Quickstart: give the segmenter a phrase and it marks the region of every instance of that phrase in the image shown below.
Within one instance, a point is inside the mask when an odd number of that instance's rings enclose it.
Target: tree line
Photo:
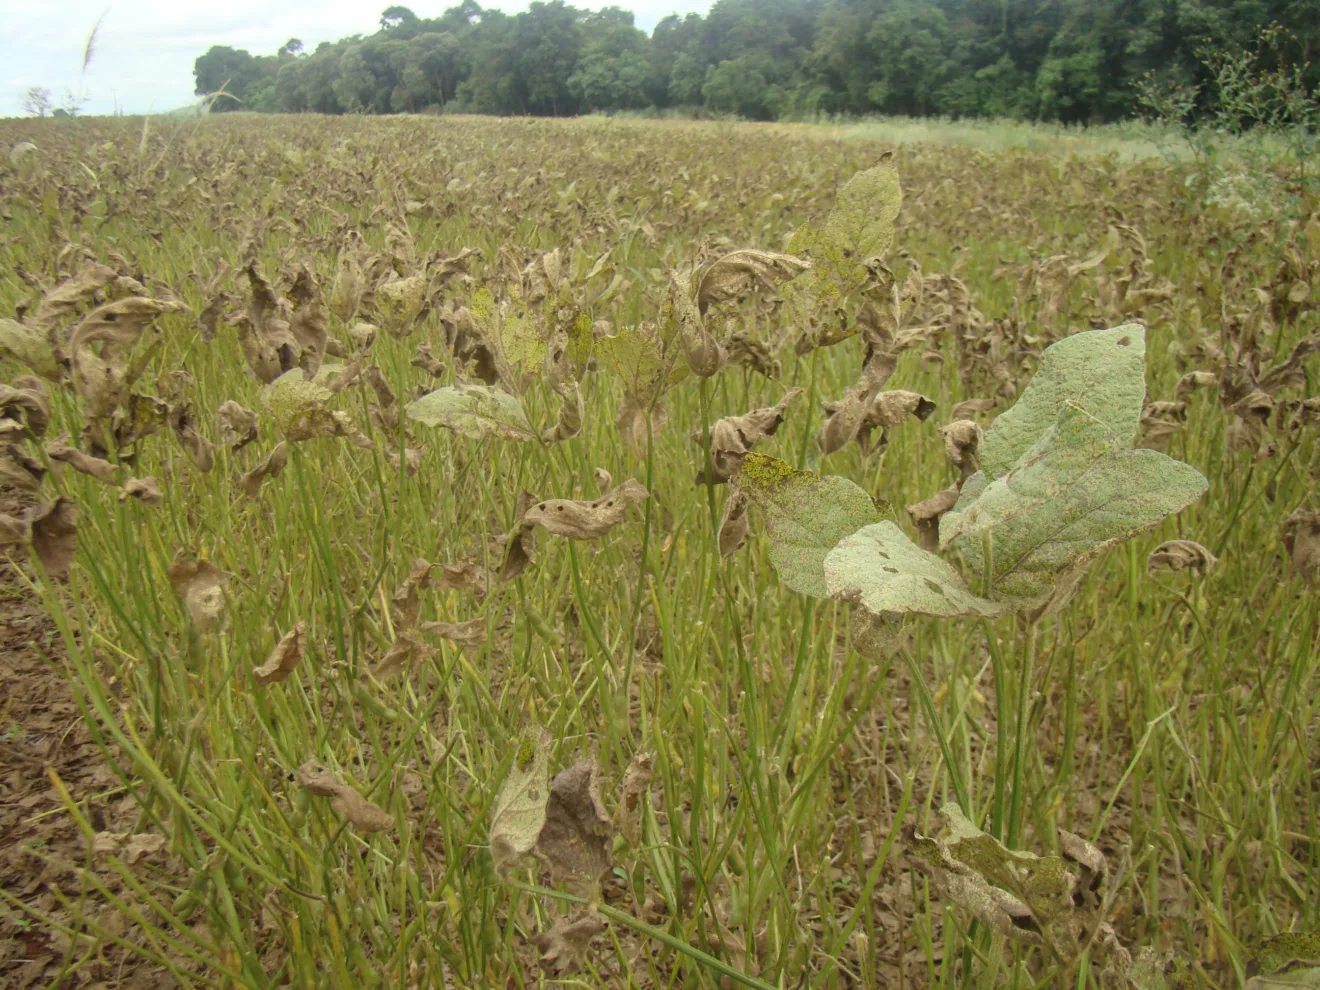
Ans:
[[[1197,94],[1189,113],[1218,109],[1212,57],[1231,53],[1263,71],[1297,73],[1306,89],[1316,92],[1320,5],[1312,0],[717,0],[707,14],[670,15],[648,35],[635,26],[633,13],[616,6],[590,12],[553,0],[510,15],[465,1],[429,19],[399,5],[383,10],[378,32],[322,43],[310,52],[295,38],[269,56],[217,45],[195,61],[196,92],[216,111],[352,113],[449,112],[557,116],[606,111],[677,108],[763,120],[834,114],[996,116],[1078,123],[1112,121],[1134,115],[1151,81]]]

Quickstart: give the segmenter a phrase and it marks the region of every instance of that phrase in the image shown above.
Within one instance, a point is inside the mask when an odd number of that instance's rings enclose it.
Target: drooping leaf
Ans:
[[[838,476],[821,476],[809,471],[798,471],[779,459],[753,452],[746,455],[734,483],[762,513],[770,542],[770,558],[784,583],[800,593],[819,598],[829,597],[825,574],[825,558],[841,539],[881,520],[888,507],[881,508],[869,495],[850,481]]]
[[[474,650],[479,649],[488,639],[487,621],[483,616],[464,622],[452,622],[430,621],[421,623],[419,627],[421,632],[438,636],[461,647]]]
[[[980,447],[980,468],[991,479],[1002,477],[1047,432],[1054,428],[1066,404],[1072,404],[1103,424],[1120,446],[1130,447],[1137,436],[1145,395],[1145,330],[1138,324],[1128,324],[1111,329],[1082,332],[1063,339],[1045,350],[1039,368],[1013,407],[996,418]]]
[[[891,521],[883,521],[866,527],[844,538],[827,554],[824,564],[827,588],[831,596],[861,606],[877,617],[908,613],[942,616],[993,616],[1002,612],[1002,606],[975,596],[968,591],[957,571],[942,559],[918,547]]]
[[[724,513],[718,534],[718,542],[721,558],[727,558],[744,546],[748,537],[750,521],[747,514],[749,499],[746,493],[740,490],[736,490],[731,493],[726,501]]]
[[[496,388],[476,385],[460,385],[441,388],[416,399],[404,408],[409,418],[431,427],[444,427],[475,441],[489,437],[523,442],[533,439],[536,435],[517,397]]]
[[[384,679],[394,676],[404,671],[416,668],[434,656],[435,650],[411,630],[401,630],[373,671],[377,678]]]

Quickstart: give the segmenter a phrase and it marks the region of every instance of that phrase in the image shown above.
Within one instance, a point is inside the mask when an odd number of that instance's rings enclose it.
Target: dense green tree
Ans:
[[[465,0],[432,18],[420,17],[407,7],[390,5],[381,12],[379,32],[320,44],[310,53],[293,37],[270,57],[217,45],[196,60],[196,93],[227,92],[213,108],[293,112],[380,113],[446,110],[500,114],[556,115],[647,108],[690,108],[762,119],[829,113],[884,113],[1035,118],[1075,122],[1114,120],[1137,112],[1140,81],[1150,73],[1199,88],[1200,110],[1212,110],[1230,95],[1216,90],[1211,52],[1242,52],[1231,57],[1262,71],[1303,67],[1306,86],[1320,85],[1320,4],[1283,0],[715,0],[708,14],[670,15],[647,36],[622,6],[583,11],[561,0],[535,1],[524,11],[508,15]],[[1257,44],[1263,28],[1278,25],[1268,45]]]

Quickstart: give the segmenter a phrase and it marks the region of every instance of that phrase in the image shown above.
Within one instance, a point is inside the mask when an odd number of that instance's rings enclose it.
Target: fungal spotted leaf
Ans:
[[[1320,932],[1287,932],[1263,938],[1251,949],[1246,971],[1248,978],[1244,984],[1244,990],[1268,990],[1275,987],[1320,987]]]
[[[308,761],[299,768],[296,775],[298,782],[313,795],[331,798],[331,806],[338,813],[342,815],[359,831],[368,833],[386,830],[394,826],[394,818],[383,809],[372,803],[355,789],[342,781],[325,765],[314,759]]]
[[[855,174],[842,189],[827,216],[813,218],[799,227],[787,246],[789,254],[808,257],[813,266],[785,285],[785,293],[810,312],[836,308],[846,295],[862,285],[867,277],[866,260],[883,255],[890,245],[902,197],[898,172],[890,154],[886,153],[876,164]]]
[[[442,427],[474,440],[490,437],[522,442],[533,439],[536,435],[518,399],[501,389],[479,385],[456,385],[435,390],[409,403],[404,412],[409,418],[431,427]]]
[[[1084,408],[1066,402],[1054,428],[1039,438],[1004,476],[988,482],[985,474],[974,475],[964,485],[959,501],[940,521],[940,549],[955,548],[979,580],[996,598],[1026,609],[1041,607],[1053,597],[1057,578],[1080,579],[1080,568],[1107,548],[1153,526],[1198,499],[1208,489],[1206,479],[1192,467],[1149,449],[1131,449],[1136,420],[1121,438]]]
[[[604,493],[595,500],[550,499],[528,507],[524,517],[524,524],[544,527],[548,532],[575,540],[588,540],[600,538],[626,520],[628,504],[642,504],[649,496],[647,489],[638,481],[631,479]]]
[[[533,374],[542,370],[546,360],[548,340],[541,322],[530,317],[521,305],[521,300],[507,299],[497,301],[486,287],[481,287],[474,293],[469,305],[472,320],[481,336],[494,355],[501,380],[509,387],[520,393],[527,387]]]
[[[770,544],[769,557],[784,583],[797,592],[819,598],[830,597],[825,574],[825,558],[842,539],[880,520],[888,510],[851,481],[837,476],[821,476],[809,471],[798,471],[779,459],[753,452],[746,455],[734,484],[747,495],[765,519]]]
[[[908,613],[948,617],[957,616],[993,616],[1002,612],[1002,606],[979,598],[969,592],[955,569],[937,556],[918,547],[890,520],[865,527],[844,538],[827,555],[824,562],[826,585],[831,596],[860,606],[877,617]]]
[[[287,678],[302,660],[306,646],[305,624],[299,621],[284,635],[271,652],[262,666],[253,669],[253,677],[262,685],[281,682]]]
[[[1002,477],[1047,432],[1053,429],[1066,405],[1076,406],[1104,425],[1122,447],[1131,447],[1139,430],[1145,394],[1145,330],[1140,325],[1130,324],[1111,329],[1082,332],[1060,340],[1045,350],[1038,369],[1014,406],[997,417],[980,444],[980,468],[991,479]]]
[[[513,763],[494,803],[489,838],[495,869],[502,875],[535,848],[546,819],[550,785],[549,761],[552,738],[547,731],[541,730],[536,735],[524,734],[518,744]]]
[[[261,394],[263,404],[286,441],[299,442],[323,438],[344,437],[356,446],[370,448],[372,443],[360,430],[349,414],[341,410],[333,410],[329,406],[335,395],[355,374],[351,365],[346,370],[324,364],[315,379],[308,379],[302,369],[294,368],[264,387]]]
[[[599,768],[594,760],[581,761],[559,772],[552,781],[544,821],[537,840],[537,852],[549,867],[552,878],[557,882],[567,882],[585,896],[594,896],[598,893],[600,877],[611,867],[611,844],[614,833],[612,823],[601,798]]]

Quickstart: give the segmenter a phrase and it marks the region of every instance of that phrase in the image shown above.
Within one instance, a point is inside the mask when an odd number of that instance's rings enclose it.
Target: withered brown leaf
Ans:
[[[217,411],[220,427],[221,442],[228,445],[236,451],[256,440],[258,433],[258,415],[233,400],[226,400]]]
[[[46,453],[52,461],[67,464],[75,470],[108,485],[114,485],[115,465],[105,460],[90,455],[65,444],[52,442],[46,445]]]
[[[649,496],[647,489],[635,479],[630,479],[594,501],[555,499],[537,503],[528,508],[524,517],[525,523],[534,526],[541,526],[553,534],[576,540],[599,539],[615,526],[625,521],[629,503],[643,503]]]
[[[136,499],[144,505],[150,507],[160,507],[164,500],[154,475],[141,478],[129,478],[120,489],[119,501],[123,502],[130,498]]]
[[[287,678],[302,660],[306,646],[305,624],[299,621],[281,638],[263,664],[253,670],[253,677],[262,685],[281,682]]]
[[[710,430],[710,454],[713,470],[713,484],[725,483],[737,472],[743,457],[764,437],[774,435],[786,417],[788,407],[804,390],[800,388],[792,388],[774,406],[755,409],[741,416],[724,417],[716,422]],[[699,430],[691,435],[693,442],[699,444],[704,440]],[[697,474],[696,484],[705,484],[705,469]]]
[[[541,964],[560,975],[576,972],[584,965],[586,953],[592,938],[601,933],[609,926],[606,919],[595,910],[586,910],[581,912],[559,918],[549,931],[534,936],[531,941],[542,953],[540,957]]]
[[[1147,560],[1147,572],[1155,572],[1161,570],[1177,571],[1192,570],[1203,575],[1209,573],[1217,565],[1218,560],[1210,550],[1197,542],[1186,540],[1171,540],[1163,543],[1150,553]]]
[[[28,510],[27,517],[27,528],[33,552],[48,575],[55,578],[66,577],[76,554],[77,511],[72,502],[62,495],[49,504]]]
[[[537,838],[537,850],[549,868],[555,882],[568,882],[589,896],[597,891],[600,877],[611,867],[612,823],[601,799],[599,769],[594,759],[579,762],[561,771],[552,780],[545,821]]]
[[[180,596],[195,627],[202,632],[211,632],[221,627],[224,621],[226,604],[225,591],[230,576],[207,559],[190,560],[180,548],[169,568],[169,578],[176,593]]]
[[[280,441],[262,461],[252,469],[241,476],[238,483],[242,495],[249,499],[254,499],[259,495],[265,479],[278,477],[286,465],[288,458],[286,441]]]
[[[313,795],[332,798],[331,807],[344,817],[360,831],[368,833],[390,829],[394,824],[394,819],[389,813],[369,801],[356,790],[343,782],[322,763],[313,758],[301,766],[296,773],[298,782]]]

